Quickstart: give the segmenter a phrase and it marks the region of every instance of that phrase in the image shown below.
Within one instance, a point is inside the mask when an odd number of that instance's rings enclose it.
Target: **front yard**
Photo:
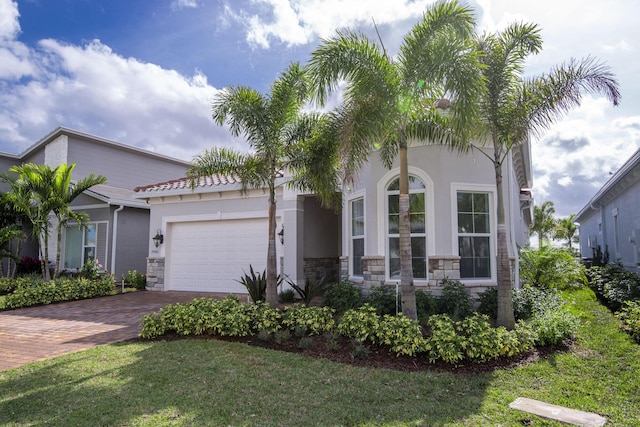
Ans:
[[[30,425],[323,425],[560,425],[507,407],[518,396],[601,414],[614,426],[640,425],[640,348],[618,329],[618,323],[606,308],[599,304],[591,291],[585,289],[564,294],[582,320],[577,339],[570,349],[525,366],[475,374],[457,374],[430,370],[408,373],[338,364],[325,360],[216,340],[189,339],[168,341],[136,342],[105,346],[40,362],[0,373],[0,424],[9,426]]]

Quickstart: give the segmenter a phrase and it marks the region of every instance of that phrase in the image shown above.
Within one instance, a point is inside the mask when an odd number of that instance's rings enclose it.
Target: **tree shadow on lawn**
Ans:
[[[462,420],[478,412],[494,375],[489,371],[471,375],[429,370],[406,372],[358,367],[305,356],[223,341],[190,339],[149,342],[133,342],[95,348],[0,373],[0,424],[89,425],[327,425],[393,424],[441,425]]]

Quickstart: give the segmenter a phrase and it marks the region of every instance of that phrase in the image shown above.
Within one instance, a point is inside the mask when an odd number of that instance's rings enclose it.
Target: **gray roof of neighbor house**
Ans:
[[[579,223],[581,218],[586,218],[592,207],[596,207],[599,203],[608,201],[621,193],[634,183],[640,180],[640,149],[638,149],[611,177],[598,191],[580,211],[574,219]]]
[[[26,157],[31,153],[37,150],[41,147],[54,140],[61,135],[70,135],[83,140],[89,140],[117,148],[121,150],[139,153],[143,155],[162,159],[167,161],[189,166],[190,162],[182,160],[136,147],[110,140],[100,137],[62,126],[61,125],[19,154],[13,154],[0,152],[0,156],[20,160]]]
[[[147,203],[134,197],[135,193],[133,190],[110,186],[103,184],[99,184],[93,186],[83,192],[86,194],[110,205],[121,205],[125,206],[145,209],[149,209],[150,207]]]

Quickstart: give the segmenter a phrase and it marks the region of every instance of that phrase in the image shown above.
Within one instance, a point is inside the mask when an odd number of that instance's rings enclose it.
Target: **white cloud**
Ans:
[[[264,8],[270,12],[257,14],[246,12],[238,12],[237,16],[242,18],[239,22],[247,22],[247,41],[263,48],[270,48],[270,40],[275,40],[291,46],[305,44],[315,41],[319,37],[328,37],[340,28],[362,26],[373,26],[372,18],[379,25],[389,24],[411,18],[420,18],[425,10],[434,0],[422,0],[416,1],[400,0],[380,2],[357,2],[349,0],[312,0],[304,1],[282,0],[255,0],[254,2],[260,9]]]
[[[14,40],[21,31],[19,21],[19,14],[17,2],[10,0],[0,0],[0,41],[5,40]]]
[[[197,8],[199,3],[195,0],[172,0],[171,4],[170,6],[172,10],[178,10],[188,8]]]

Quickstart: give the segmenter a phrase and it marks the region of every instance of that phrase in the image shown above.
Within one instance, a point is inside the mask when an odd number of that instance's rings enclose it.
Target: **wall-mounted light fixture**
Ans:
[[[162,244],[164,241],[164,237],[162,234],[160,229],[158,229],[156,234],[152,239],[154,242],[156,248],[158,248],[160,244]]]
[[[284,245],[284,224],[281,229],[277,234],[282,245],[283,243]]]

